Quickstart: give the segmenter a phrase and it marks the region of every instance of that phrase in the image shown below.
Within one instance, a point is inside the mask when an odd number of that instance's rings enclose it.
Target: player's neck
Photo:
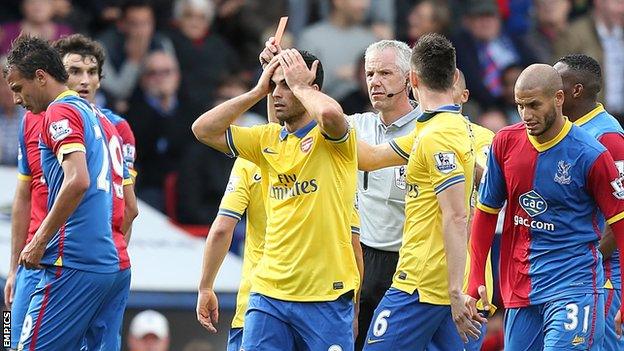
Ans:
[[[388,126],[409,113],[414,109],[410,102],[408,98],[406,99],[401,98],[396,104],[392,104],[389,109],[380,110],[379,115],[381,120],[384,125]]]
[[[48,104],[52,103],[60,94],[68,90],[70,90],[63,84],[50,81],[48,81],[49,87],[47,91],[47,96]]]
[[[591,111],[596,108],[598,102],[594,101],[584,101],[582,102],[578,102],[578,105],[570,111],[569,115],[566,117],[568,117],[570,121],[574,122],[587,114]]]
[[[422,111],[431,111],[436,109],[439,107],[447,105],[453,105],[454,103],[452,91],[447,91],[443,92],[433,91],[426,89],[420,89],[418,92],[419,99],[419,103]]]
[[[538,143],[543,144],[555,138],[561,131],[564,127],[565,123],[565,118],[562,116],[558,116],[552,126],[546,131],[540,135],[535,137],[535,139]]]
[[[299,118],[293,118],[287,121],[284,121],[284,126],[289,133],[293,133],[302,128],[312,121],[312,118],[307,116],[308,115],[304,115]]]

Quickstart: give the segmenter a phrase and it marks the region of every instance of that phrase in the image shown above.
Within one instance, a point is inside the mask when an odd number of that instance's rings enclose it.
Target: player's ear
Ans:
[[[564,102],[564,94],[563,90],[558,90],[555,94],[554,100],[557,107],[562,107]]]
[[[315,90],[320,91],[320,86],[319,88],[318,84],[312,84],[312,86]]]
[[[418,78],[416,74],[413,70],[410,70],[409,77],[409,82],[412,88],[414,89],[417,87],[418,83]]]
[[[575,98],[579,98],[582,93],[584,89],[584,87],[582,84],[578,83],[576,84],[575,84],[573,88],[572,95]]]
[[[37,69],[35,72],[35,76],[34,78],[39,85],[45,85],[46,79],[46,73],[45,71],[41,69]]]

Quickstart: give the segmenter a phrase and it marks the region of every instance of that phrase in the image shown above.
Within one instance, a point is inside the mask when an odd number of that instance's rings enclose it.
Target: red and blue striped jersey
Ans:
[[[61,165],[64,155],[74,152],[85,152],[90,184],[79,205],[48,244],[41,262],[45,265],[53,265],[88,271],[104,273],[113,272],[128,268],[130,264],[123,235],[120,230],[124,212],[123,191],[124,179],[129,179],[128,171],[123,161],[120,136],[112,124],[98,111],[74,92],[66,91],[50,104],[45,114],[41,135],[40,149],[43,172],[49,189],[48,210],[52,207],[63,182],[63,170]]]
[[[503,129],[495,136],[488,159],[487,168],[480,187],[478,208],[489,213],[496,213],[507,203],[501,246],[500,269],[500,283],[503,300],[507,309],[539,304],[575,294],[602,292],[604,281],[601,255],[597,248],[602,232],[599,227],[599,212],[604,213],[609,224],[614,223],[624,217],[624,188],[611,155],[594,137],[566,120],[564,128],[553,140],[542,144],[527,134],[524,124],[517,124]]]
[[[127,120],[108,109],[102,108],[98,108],[108,120],[113,123],[113,124],[119,133],[122,141],[122,148],[124,160],[130,174],[135,178],[137,174],[134,165],[136,158],[136,143],[134,134]]]
[[[30,242],[36,231],[40,226],[47,213],[47,206],[48,190],[42,170],[40,158],[39,142],[40,134],[44,117],[44,113],[34,114],[27,110],[20,126],[18,141],[18,178],[22,180],[30,181],[30,196],[31,200],[30,221],[26,243]]]
[[[620,173],[620,177],[624,177],[624,131],[617,120],[612,116],[603,108],[602,104],[598,104],[595,108],[584,116],[573,122],[582,128],[598,140],[608,150],[615,161],[616,167]],[[605,273],[606,284],[605,286],[611,288],[621,289],[621,284],[619,251],[616,249],[613,253],[610,258],[604,260],[603,264]],[[601,215],[600,228],[604,230],[604,216]]]

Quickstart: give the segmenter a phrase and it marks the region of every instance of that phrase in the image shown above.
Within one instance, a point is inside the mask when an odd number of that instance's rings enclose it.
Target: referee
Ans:
[[[360,307],[358,321],[358,335],[356,341],[355,350],[362,350],[375,308],[391,285],[393,275],[396,269],[403,233],[405,197],[405,166],[387,168],[371,172],[358,171],[358,183],[357,200],[361,221],[361,239],[364,261],[364,276],[361,288]],[[381,144],[412,132],[421,110],[409,98],[409,78],[411,50],[407,44],[393,40],[382,40],[370,45],[365,52],[365,71],[370,102],[377,113],[369,112],[348,116],[358,137],[372,145]]]

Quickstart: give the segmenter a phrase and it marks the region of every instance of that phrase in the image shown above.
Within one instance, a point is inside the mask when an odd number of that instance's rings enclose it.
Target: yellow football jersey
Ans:
[[[475,162],[474,141],[468,121],[459,112],[458,106],[450,106],[431,112],[425,112],[418,119],[413,132],[390,142],[392,148],[408,161],[406,176],[407,189],[405,210],[406,220],[399,261],[392,286],[411,295],[417,288],[421,302],[442,305],[450,305],[448,290],[448,271],[444,246],[441,210],[436,195],[451,186],[463,182],[465,187],[465,195],[464,199],[466,212],[469,213]]]
[[[260,170],[256,165],[239,157],[235,162],[231,172],[230,178],[220,205],[218,214],[231,217],[240,220],[246,211],[247,215],[246,230],[241,278],[237,298],[236,312],[232,322],[232,328],[242,328],[244,323],[244,315],[247,309],[251,284],[250,279],[254,268],[263,255],[266,220],[266,214],[264,206],[264,199],[262,195]]]
[[[239,156],[254,162],[268,179],[266,210],[267,218],[264,253],[254,273],[252,280],[252,291],[274,298],[289,301],[332,301],[347,292],[357,290],[359,282],[357,267],[351,243],[351,219],[356,187],[357,160],[355,130],[350,130],[341,140],[332,140],[324,136],[314,120],[307,125],[292,134],[277,124],[255,126],[250,128],[231,126],[227,133],[227,142],[233,156]]]

